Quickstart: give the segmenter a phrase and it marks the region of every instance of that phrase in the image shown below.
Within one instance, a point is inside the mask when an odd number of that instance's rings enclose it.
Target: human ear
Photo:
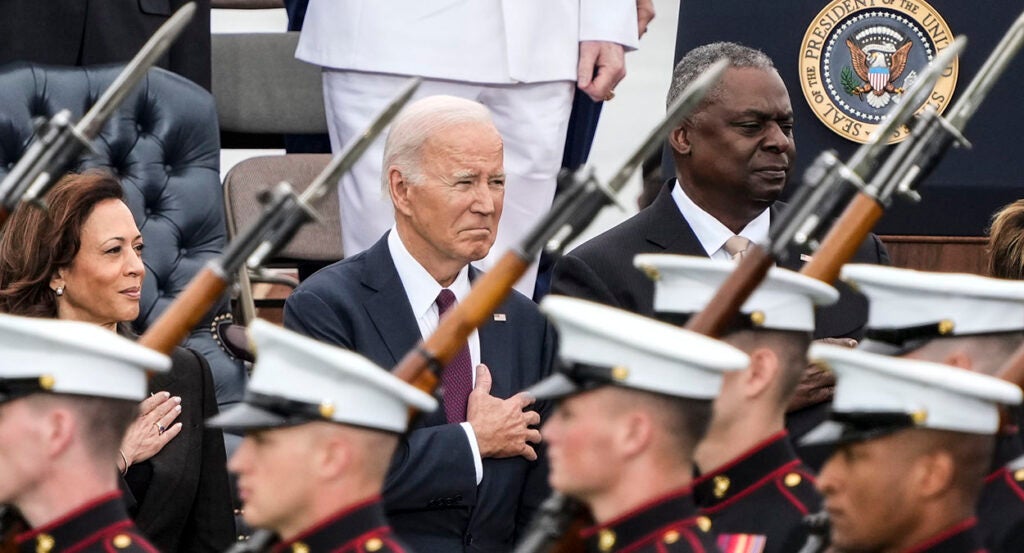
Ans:
[[[670,132],[669,137],[669,142],[674,151],[682,155],[688,155],[691,153],[692,147],[688,140],[688,132],[687,125],[684,124],[677,127]]]
[[[393,206],[396,212],[408,216],[411,212],[411,201],[409,197],[409,192],[411,185],[397,166],[390,166],[386,169],[388,175],[389,193]]]
[[[944,492],[953,485],[955,466],[955,462],[951,453],[943,450],[938,450],[922,456],[915,464],[913,476],[917,482],[918,493],[923,497],[929,497],[938,495]]]
[[[773,349],[766,347],[759,347],[750,352],[750,363],[743,376],[744,388],[744,395],[749,398],[760,397],[780,378],[781,365],[779,357]]]

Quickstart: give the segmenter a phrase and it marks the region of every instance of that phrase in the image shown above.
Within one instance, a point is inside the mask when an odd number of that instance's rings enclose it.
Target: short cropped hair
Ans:
[[[674,456],[689,463],[698,443],[704,438],[712,416],[712,401],[677,397],[652,392],[616,387],[624,407],[640,407],[653,414],[657,424],[662,428],[671,441]]]
[[[382,167],[382,192],[387,196],[389,189],[388,168],[393,165],[398,167],[405,179],[414,184],[418,183],[422,180],[421,163],[422,148],[425,142],[436,133],[447,128],[469,123],[482,123],[494,126],[489,110],[478,102],[454,96],[439,95],[424,98],[409,105],[396,117],[391,126],[385,142]]]
[[[756,330],[742,330],[728,334],[725,338],[726,342],[748,353],[758,348],[763,347],[771,349],[778,356],[781,369],[776,387],[778,399],[786,404],[795,391],[808,364],[807,353],[812,337],[810,332],[758,329]]]
[[[63,394],[38,393],[25,397],[36,409],[46,409],[61,406],[69,408],[77,414],[84,441],[92,454],[98,459],[114,459],[129,426],[136,418],[139,412],[138,403],[134,401]]]
[[[988,271],[991,276],[997,278],[1020,280],[1024,278],[1024,200],[1017,200],[999,210],[993,217],[989,232],[989,239],[988,246],[989,260]]]
[[[719,59],[727,58],[731,68],[752,68],[766,70],[775,70],[773,62],[767,55],[760,51],[734,42],[716,42],[697,47],[687,52],[674,68],[672,79],[668,93],[666,105],[670,106],[680,95],[682,91]],[[707,95],[696,111],[699,111],[718,95],[720,87],[716,86]]]

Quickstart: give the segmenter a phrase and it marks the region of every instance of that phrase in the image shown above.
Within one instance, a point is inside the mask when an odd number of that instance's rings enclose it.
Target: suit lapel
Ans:
[[[492,384],[491,395],[502,398],[506,398],[516,392],[512,378],[515,373],[510,355],[513,349],[507,346],[515,342],[515,338],[512,334],[511,325],[515,324],[514,315],[508,311],[508,302],[504,302],[494,313],[504,315],[504,320],[491,320],[482,325],[478,330],[481,362],[487,365],[492,377]],[[471,266],[469,272],[472,281],[481,273]]]
[[[392,364],[396,364],[421,338],[419,328],[387,246],[387,233],[383,238],[367,251],[362,281],[371,291],[364,303],[365,310],[392,357]]]
[[[676,184],[675,179],[668,181],[654,201],[645,211],[649,210],[645,235],[648,242],[662,249],[664,253],[705,256],[707,255],[695,234],[683,216],[671,195],[673,188]]]

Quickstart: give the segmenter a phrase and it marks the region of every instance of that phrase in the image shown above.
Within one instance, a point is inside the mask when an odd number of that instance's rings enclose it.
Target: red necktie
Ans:
[[[467,342],[459,351],[442,372],[443,400],[448,423],[462,422],[466,420],[466,411],[468,396],[472,388],[472,362]],[[454,293],[448,289],[442,289],[436,300],[439,311],[439,319],[457,302]]]

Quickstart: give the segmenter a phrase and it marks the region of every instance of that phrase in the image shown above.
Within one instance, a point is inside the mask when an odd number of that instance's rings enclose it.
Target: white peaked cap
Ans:
[[[927,339],[939,337],[998,333],[1024,330],[1024,281],[1003,280],[967,274],[937,273],[863,264],[843,266],[841,277],[865,295],[869,299],[868,338],[887,342],[895,346],[914,340]]]
[[[329,421],[399,433],[406,431],[410,407],[427,412],[437,409],[437,402],[434,398],[399,379],[358,353],[323,343],[257,318],[248,326],[248,333],[256,353],[256,361],[244,401],[209,420],[207,426],[242,429],[279,427],[317,421]]]
[[[772,267],[765,278],[740,309],[751,328],[813,332],[815,328],[815,306],[830,305],[837,301],[839,294],[834,288],[820,281],[783,268]],[[694,314],[703,310],[736,267],[734,262],[703,257],[660,254],[639,254],[634,259],[634,265],[655,281],[654,308],[656,313]]]
[[[836,375],[837,383],[832,406],[832,420],[805,435],[804,444],[828,441],[858,441],[905,428],[926,428],[977,434],[995,434],[1000,426],[999,405],[1016,405],[1022,402],[1022,392],[1018,386],[994,377],[937,363],[885,356],[844,347],[822,344],[812,344],[808,355],[810,359],[831,369]]]
[[[46,392],[138,401],[147,397],[148,380],[146,371],[167,372],[171,363],[169,357],[125,339],[110,330],[94,324],[64,320],[31,318],[0,314],[0,402],[33,393]]]
[[[529,389],[528,393],[539,399],[560,397],[605,384],[609,384],[678,397],[698,399],[712,399],[719,394],[723,372],[746,369],[749,357],[739,350],[722,342],[665,323],[607,306],[583,300],[561,296],[546,296],[539,307],[553,322],[559,333],[559,351],[564,370]]]

